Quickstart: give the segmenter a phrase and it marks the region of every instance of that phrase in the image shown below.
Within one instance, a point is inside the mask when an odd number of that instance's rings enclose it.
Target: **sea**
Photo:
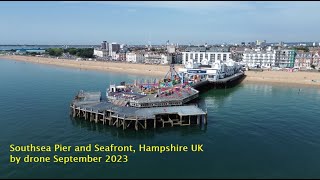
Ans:
[[[0,143],[0,178],[320,178],[320,87],[292,86],[243,82],[235,87],[227,89],[213,89],[202,93],[198,99],[199,107],[208,110],[208,126],[173,127],[143,130],[125,130],[70,117],[70,102],[79,90],[92,91],[100,91],[104,94],[110,83],[130,82],[137,78],[148,78],[142,76],[79,69],[37,64],[4,59],[0,59],[0,130],[1,134]],[[131,145],[137,149],[140,144],[153,145],[182,145],[189,146],[201,144],[203,151],[173,152],[76,152],[72,151],[60,152],[10,152],[10,146],[25,146],[30,144],[52,147],[56,144],[75,146],[79,145],[98,144],[102,146],[115,145]],[[81,156],[87,155],[104,157],[101,163],[32,163],[22,162],[24,157],[51,157],[56,156],[60,157]],[[104,162],[108,155],[127,155],[128,162]],[[10,162],[12,157],[22,157],[21,163]]]

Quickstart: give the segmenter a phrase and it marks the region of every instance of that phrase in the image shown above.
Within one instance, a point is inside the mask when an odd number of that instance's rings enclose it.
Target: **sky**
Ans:
[[[77,44],[100,44],[103,40],[125,44],[165,44],[168,39],[170,43],[189,44],[203,44],[252,42],[256,40],[265,40],[269,42],[281,42],[319,41],[320,27],[319,18],[320,2],[294,1],[289,2],[283,1],[233,1],[142,1],[87,1],[23,2],[8,2],[0,2],[0,44],[64,44],[68,45]]]

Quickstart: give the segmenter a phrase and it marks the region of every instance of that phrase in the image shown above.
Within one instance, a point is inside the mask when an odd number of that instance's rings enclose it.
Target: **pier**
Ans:
[[[81,103],[80,104],[76,102],[70,105],[71,110],[71,114],[73,118],[82,118],[91,122],[100,123],[104,125],[115,126],[124,130],[130,128],[134,128],[135,130],[151,128],[164,127],[168,125],[169,127],[178,126],[202,125],[207,125],[207,113],[203,111],[195,105],[178,106],[162,107],[144,108],[126,107],[115,107],[112,103],[108,102],[88,103],[85,104]]]
[[[199,91],[203,91],[212,89],[221,88],[228,88],[233,87],[238,84],[245,78],[245,74],[242,72],[240,72],[233,75],[222,79],[214,80],[205,80],[192,84],[191,86]]]
[[[104,125],[115,126],[124,129],[133,129],[137,130],[142,129],[155,128],[159,127],[163,128],[167,126],[171,127],[176,126],[207,125],[207,112],[205,112],[196,105],[188,104],[198,97],[200,91],[223,86],[225,88],[235,85],[245,77],[244,72],[239,72],[224,78],[206,78],[189,84],[188,82],[184,83],[182,79],[174,69],[174,66],[172,66],[164,79],[159,81],[155,80],[152,82],[149,81],[145,82],[137,81],[133,84],[127,84],[121,81],[121,85],[110,84],[106,92],[106,99],[102,100],[101,92],[89,92],[79,91],[70,105],[70,111],[73,118],[82,118],[91,122],[100,123]]]
[[[133,129],[137,130],[151,128],[158,128],[178,126],[205,125],[207,124],[207,113],[202,110],[195,105],[174,106],[162,107],[140,108],[128,106],[116,106],[111,102],[101,100],[101,92],[81,92],[80,94],[81,98],[73,101],[70,105],[70,111],[73,118],[82,118],[88,121],[97,123],[101,123],[104,125],[114,126],[118,128],[127,129]]]

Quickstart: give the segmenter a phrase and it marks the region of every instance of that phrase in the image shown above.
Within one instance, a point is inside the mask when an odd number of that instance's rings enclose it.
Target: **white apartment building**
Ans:
[[[231,52],[214,52],[206,51],[204,52],[198,51],[196,52],[182,52],[182,64],[186,65],[186,63],[190,60],[194,60],[199,64],[207,64],[208,61],[210,63],[208,64],[212,64],[215,60],[221,60],[225,62],[225,61],[230,60],[231,56]]]
[[[158,54],[148,53],[144,55],[145,59],[145,63],[152,64],[171,64],[172,62],[172,55],[166,54]]]
[[[127,62],[138,63],[143,63],[144,61],[144,55],[139,53],[131,52],[130,53],[126,53],[126,60]]]
[[[117,60],[119,56],[118,55],[117,53],[112,51],[110,55],[112,60]]]
[[[106,57],[108,54],[109,53],[105,50],[94,49],[94,54],[92,55],[99,57]]]
[[[320,69],[320,53],[316,52],[313,56],[313,59],[312,64],[318,69]]]
[[[243,52],[243,62],[244,62],[250,67],[271,67],[275,66],[276,62],[276,52],[275,50],[263,51],[258,51],[248,50]]]
[[[173,59],[172,55],[169,55],[161,54],[161,64],[171,64],[172,63],[172,59]]]
[[[176,49],[174,45],[168,45],[167,48],[167,52],[170,53],[175,53],[176,51]]]

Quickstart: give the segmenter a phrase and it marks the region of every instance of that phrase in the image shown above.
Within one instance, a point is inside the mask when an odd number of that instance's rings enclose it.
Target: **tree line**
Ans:
[[[294,47],[293,49],[297,51],[298,50],[303,50],[305,52],[309,52],[309,48],[307,47]]]
[[[92,58],[93,56],[93,48],[68,48],[64,49],[60,48],[50,48],[46,50],[46,53],[50,55],[50,56],[54,56],[58,57],[62,55],[64,53],[70,53],[68,54],[72,55],[83,58]]]

